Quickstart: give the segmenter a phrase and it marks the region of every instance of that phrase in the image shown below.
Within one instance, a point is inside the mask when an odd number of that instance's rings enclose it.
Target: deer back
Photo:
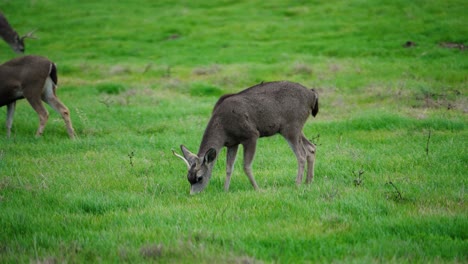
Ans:
[[[226,95],[220,98],[214,108],[211,123],[216,124],[221,124],[228,135],[235,137],[247,136],[248,133],[259,133],[259,136],[270,136],[279,132],[283,128],[294,126],[302,127],[309,116],[318,112],[318,98],[316,92],[299,84],[290,82],[271,82],[257,85],[240,92],[236,94]]]

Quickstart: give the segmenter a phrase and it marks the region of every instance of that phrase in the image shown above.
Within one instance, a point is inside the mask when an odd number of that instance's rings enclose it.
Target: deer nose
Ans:
[[[194,195],[200,192],[204,189],[204,185],[201,183],[197,183],[199,184],[195,184],[191,185],[190,191],[190,195]]]

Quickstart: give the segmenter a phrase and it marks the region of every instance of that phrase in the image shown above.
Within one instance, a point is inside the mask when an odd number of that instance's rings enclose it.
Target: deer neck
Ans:
[[[199,148],[198,155],[200,157],[204,156],[207,151],[211,148],[215,149],[218,156],[226,140],[224,131],[221,125],[221,123],[216,121],[216,118],[212,118],[208,124],[207,128],[206,128]]]
[[[18,35],[16,31],[14,31],[5,18],[0,14],[0,37],[4,39],[7,43],[12,44],[14,44],[16,39]]]
[[[6,42],[10,45],[11,45],[15,44],[16,36],[17,36],[16,32],[8,32],[0,30],[0,37]]]

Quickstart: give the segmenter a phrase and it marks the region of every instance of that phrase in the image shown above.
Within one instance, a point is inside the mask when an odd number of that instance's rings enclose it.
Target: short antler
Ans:
[[[23,40],[27,38],[33,39],[37,39],[37,36],[34,35],[34,32],[37,30],[33,30],[29,32],[21,37],[21,40]]]
[[[183,160],[186,164],[188,169],[190,169],[190,165],[188,161],[183,156],[176,153],[174,149],[171,149],[171,150],[173,154],[174,155],[179,158]]]

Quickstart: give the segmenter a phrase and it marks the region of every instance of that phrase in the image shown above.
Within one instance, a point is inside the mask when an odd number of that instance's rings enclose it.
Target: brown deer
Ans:
[[[30,55],[16,58],[0,65],[0,107],[7,105],[7,117],[6,122],[7,132],[7,136],[10,137],[16,101],[21,99],[26,98],[29,103],[39,116],[40,123],[36,135],[39,136],[43,133],[48,117],[48,112],[42,103],[42,100],[48,104],[61,115],[65,122],[70,138],[75,138],[75,133],[71,122],[68,108],[56,97],[57,75],[57,70],[54,63],[43,57]]]
[[[295,83],[283,81],[264,83],[251,87],[236,94],[224,95],[217,101],[203,136],[197,156],[190,152],[185,146],[181,145],[183,156],[172,152],[184,161],[188,169],[188,180],[191,185],[190,193],[194,194],[203,190],[207,185],[211,177],[213,166],[218,154],[222,147],[227,147],[226,177],[224,188],[228,192],[232,172],[239,144],[244,147],[244,171],[248,177],[253,187],[257,190],[258,186],[254,178],[251,167],[255,152],[258,138],[271,136],[279,133],[286,139],[297,158],[298,166],[296,184],[301,184],[307,161],[307,184],[313,180],[316,147],[304,135],[302,131],[304,124],[311,114],[315,117],[319,110],[318,101],[318,95],[316,91]]]
[[[18,34],[11,26],[4,15],[0,12],[0,37],[4,39],[5,42],[9,44],[12,49],[17,53],[24,53],[25,49],[24,40],[27,38],[37,38],[33,35],[33,31],[32,31],[21,37]]]

